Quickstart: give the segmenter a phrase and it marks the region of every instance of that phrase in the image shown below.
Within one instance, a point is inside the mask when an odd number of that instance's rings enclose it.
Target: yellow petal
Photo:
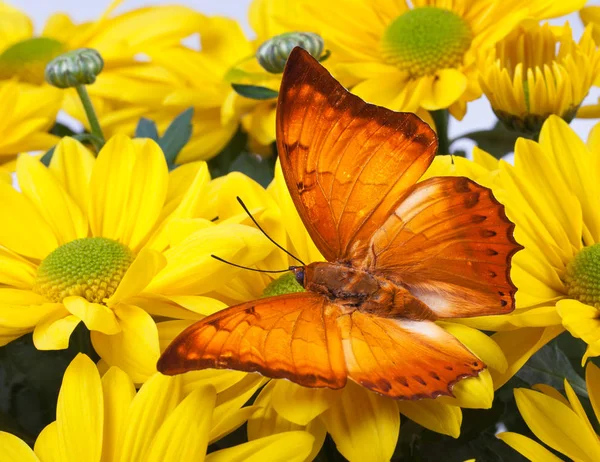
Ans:
[[[303,387],[286,380],[277,380],[274,386],[272,394],[272,405],[276,411],[283,417],[288,420],[299,425],[306,425],[327,409],[328,409],[339,393],[326,388],[322,388],[318,389]]]
[[[90,186],[91,193],[89,210],[92,233],[96,236],[112,238],[126,245],[135,251],[142,243],[154,226],[159,216],[166,197],[168,181],[168,171],[164,155],[156,143],[148,139],[131,140],[119,135],[108,141],[99,154],[93,170]]]
[[[429,93],[422,101],[421,106],[428,110],[435,110],[447,108],[458,100],[463,94],[467,88],[467,78],[464,73],[456,69],[444,69],[437,72]]]
[[[600,459],[600,444],[595,434],[591,434],[586,426],[573,410],[556,400],[541,393],[526,389],[515,389],[515,398],[521,415],[534,434],[544,443],[573,459],[593,462]]]
[[[245,406],[243,408],[228,412],[217,421],[213,418],[212,428],[209,434],[209,444],[214,443],[243,425],[257,410],[258,406]]]
[[[156,363],[159,357],[159,347],[157,326],[150,315],[140,308],[132,305],[119,304],[115,307],[114,311],[122,330],[118,333],[113,335],[106,335],[95,331],[91,332],[91,339],[94,347],[102,359],[106,361],[109,366],[117,366],[127,373],[135,383],[142,383],[150,377],[156,370]]]
[[[78,354],[67,368],[64,376],[57,403],[57,432],[60,450],[64,460],[97,461],[101,459],[104,410],[102,387],[100,378],[97,368],[90,358],[83,354]]]
[[[548,385],[544,384],[537,384],[532,386],[532,388],[545,394],[561,402],[567,406],[571,406],[569,402],[559,391]]]
[[[58,246],[58,242],[51,228],[30,201],[7,184],[0,182],[0,214],[3,218],[3,224],[0,228],[0,245],[4,246],[21,255],[35,259],[42,260]]]
[[[487,366],[502,372],[506,371],[507,363],[504,354],[501,349],[492,338],[486,335],[480,331],[457,323],[439,322],[438,324],[455,337],[464,345],[481,359]]]
[[[147,454],[152,441],[160,427],[181,400],[180,377],[167,377],[156,373],[143,385],[133,400],[123,426],[117,460],[124,461],[133,461],[144,460],[143,456]]]
[[[102,378],[102,384],[104,400],[104,424],[102,461],[109,462],[116,460],[117,445],[131,403],[136,393],[135,387],[133,383],[126,373],[115,367],[111,367]]]
[[[86,218],[77,204],[51,172],[38,160],[28,155],[20,155],[17,161],[17,177],[19,185],[23,193],[35,206],[51,228],[54,235],[58,240],[59,245],[87,236],[88,226]]]
[[[590,345],[600,340],[600,323],[598,320],[599,311],[594,307],[580,302],[576,300],[568,299],[562,300],[556,303],[556,308],[562,319],[563,326],[575,337],[580,338]]]
[[[92,331],[97,331],[108,335],[112,335],[121,331],[118,321],[113,311],[105,305],[89,302],[84,298],[77,296],[72,296],[64,299],[63,303],[66,309],[73,315],[82,320],[88,329]]]
[[[62,307],[36,325],[33,334],[33,342],[37,349],[42,350],[58,350],[68,348],[70,336],[74,330],[81,321],[78,317],[69,314],[67,310]]]
[[[58,438],[58,426],[56,420],[45,427],[38,436],[35,442],[34,449],[35,454],[44,462],[61,462],[63,461]]]
[[[14,287],[22,289],[30,288],[34,285],[37,272],[37,267],[28,260],[20,256],[6,248],[0,247],[0,283],[10,287]]]
[[[579,399],[571,386],[565,378],[564,380],[565,392],[570,404],[571,409],[577,414],[582,422],[587,426],[590,433],[594,434],[595,432],[583,408]]]
[[[495,389],[497,389],[505,383],[524,365],[531,356],[547,343],[563,331],[562,325],[545,328],[526,328],[518,329],[513,331],[499,332],[492,336],[493,340],[498,344],[504,353],[508,363],[508,367],[503,374],[494,370],[491,371]]]
[[[562,459],[559,458],[540,444],[533,440],[517,433],[509,432],[503,432],[496,436],[531,461],[556,462],[562,462]]]
[[[64,137],[56,146],[52,159],[49,165],[49,169],[54,175],[69,195],[77,204],[82,212],[87,212],[89,196],[89,184],[95,159],[93,154],[84,146],[78,141],[70,137]]]
[[[586,380],[587,388],[589,396],[597,421],[600,421],[600,369],[594,364],[591,362],[586,365]]]
[[[166,264],[166,258],[160,253],[150,249],[142,249],[130,266],[127,270],[115,292],[106,302],[108,307],[124,301],[133,296],[138,295],[163,268]]]
[[[458,438],[460,434],[460,428],[462,420],[462,413],[460,407],[449,405],[433,400],[421,400],[419,401],[399,401],[398,406],[400,413],[422,426],[430,430],[443,434]]]
[[[395,401],[369,391],[349,381],[341,392],[338,400],[326,411],[321,415],[329,433],[335,442],[338,449],[345,458],[352,460],[388,461],[391,457],[397,444],[400,426],[400,415]]]
[[[262,260],[266,255],[272,251],[272,246],[260,231],[247,226],[232,224],[228,225],[220,225],[200,230],[191,235],[180,244],[165,251],[168,263],[166,267],[159,273],[146,290],[163,294],[186,295],[191,293],[202,294],[217,289],[241,270],[211,258],[212,254],[244,266],[251,266]]]
[[[202,462],[206,453],[208,442],[208,435],[210,431],[213,411],[216,399],[216,392],[214,388],[207,386],[196,390],[186,397],[166,419],[158,431],[144,459],[150,462],[175,461],[195,461]],[[191,439],[190,435],[195,435]]]
[[[305,460],[311,452],[313,444],[314,438],[310,433],[302,431],[294,431],[290,432],[286,432],[262,438],[232,447],[214,452],[206,456],[205,462],[260,462],[264,461],[275,462],[301,462]]]
[[[464,408],[485,409],[491,408],[494,396],[494,391],[493,382],[489,370],[485,369],[478,376],[461,380],[455,384],[452,390],[455,397],[444,396],[437,398],[439,402]]]
[[[2,460],[8,462],[39,462],[38,458],[25,442],[16,436],[12,434],[2,431],[0,431],[0,446],[2,449]]]

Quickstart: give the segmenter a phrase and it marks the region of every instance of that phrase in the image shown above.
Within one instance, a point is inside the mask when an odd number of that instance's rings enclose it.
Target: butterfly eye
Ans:
[[[304,287],[304,279],[305,275],[304,268],[302,267],[297,267],[293,269],[295,276],[297,282],[303,287]]]

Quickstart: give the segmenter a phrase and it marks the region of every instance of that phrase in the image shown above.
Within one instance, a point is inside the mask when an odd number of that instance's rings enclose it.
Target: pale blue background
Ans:
[[[76,21],[84,21],[91,20],[99,16],[110,2],[105,0],[7,0],[13,5],[27,12],[33,19],[38,30],[41,29],[47,17],[55,11],[67,11]],[[176,4],[187,5],[209,15],[225,15],[236,19],[241,22],[248,34],[252,33],[247,22],[247,8],[252,0],[181,0],[177,1],[159,0],[126,0],[116,11],[121,12],[138,7],[161,4]],[[452,137],[475,130],[490,128],[495,122],[494,116],[486,99],[482,98],[470,104],[466,115],[462,122],[453,121],[450,128],[450,136]],[[571,125],[585,140],[591,128],[599,119],[587,120],[577,119]],[[562,24],[565,20],[569,21],[577,38],[581,35],[583,28],[577,14],[553,20],[554,24]],[[595,102],[600,96],[600,88],[593,88],[585,102]],[[587,5],[600,5],[600,0],[590,0]],[[468,150],[469,142],[460,146]]]

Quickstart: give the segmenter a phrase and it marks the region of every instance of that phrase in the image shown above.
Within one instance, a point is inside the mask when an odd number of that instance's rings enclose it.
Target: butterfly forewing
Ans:
[[[283,77],[278,104],[276,124],[278,149],[283,172],[295,205],[314,242],[327,260],[359,261],[364,257],[370,237],[393,211],[404,196],[428,168],[436,151],[437,143],[435,133],[414,114],[396,112],[366,103],[343,88],[321,65],[302,49],[297,48],[291,54]]]
[[[165,350],[158,364],[158,370],[167,375],[174,375],[189,371],[207,368],[230,369],[259,373],[272,378],[287,378],[299,384],[312,387],[340,388],[346,384],[346,370],[339,330],[335,322],[341,309],[319,295],[307,292],[261,299],[235,306],[216,313],[194,324],[180,334]]]

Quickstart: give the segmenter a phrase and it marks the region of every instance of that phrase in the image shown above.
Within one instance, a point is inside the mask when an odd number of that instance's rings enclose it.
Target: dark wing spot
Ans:
[[[488,238],[496,236],[497,234],[495,231],[491,230],[487,230],[483,229],[485,230],[481,230],[481,236],[485,238]]]
[[[454,184],[455,191],[459,193],[464,193],[469,192],[471,191],[469,187],[469,182],[466,178],[462,178],[457,181]]]
[[[505,293],[501,291],[498,291],[498,295],[503,296],[505,295]]]
[[[398,382],[402,385],[406,387],[408,387],[408,383],[405,377],[399,377],[395,380]]]
[[[446,368],[444,369],[451,371],[453,370],[453,367],[449,365],[444,367]]]
[[[441,380],[438,374],[434,372],[429,372],[429,376],[436,380],[440,381]]]
[[[509,303],[505,300],[501,300],[500,302],[502,307],[504,307]]]
[[[487,249],[486,250],[486,254],[490,256],[494,256],[498,255],[498,252],[493,249],[489,248]]]
[[[464,206],[468,209],[473,207],[478,204],[479,200],[479,192],[475,192],[466,196],[463,202]]]
[[[416,381],[422,385],[426,385],[426,382],[419,376],[413,376],[413,377],[415,380]]]
[[[376,384],[379,390],[385,391],[385,392],[389,391],[392,387],[389,381],[383,378],[380,378],[377,382]]]
[[[481,215],[473,215],[471,218],[472,223],[479,224],[477,223],[481,223],[487,219],[487,216]]]
[[[495,278],[497,275],[497,273],[493,271],[489,271],[488,273],[490,277],[491,278]]]

